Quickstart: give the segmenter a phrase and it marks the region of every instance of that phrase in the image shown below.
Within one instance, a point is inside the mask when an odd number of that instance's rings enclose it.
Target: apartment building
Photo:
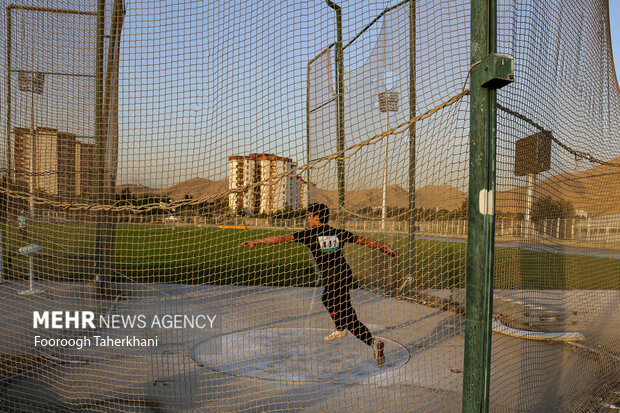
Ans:
[[[229,206],[231,210],[239,212],[244,211],[248,216],[262,213],[268,214],[283,209],[288,205],[293,209],[305,208],[314,200],[315,186],[310,185],[299,177],[285,175],[298,166],[289,158],[266,153],[253,153],[247,156],[229,156],[229,187],[231,191],[240,190],[229,195]]]
[[[14,130],[14,158],[15,178],[26,183],[30,183],[30,174],[34,172],[34,190],[56,195],[84,195],[89,193],[94,189],[95,155],[95,144],[80,141],[72,134],[60,132],[55,129],[40,127],[35,128],[34,135],[34,150],[35,168],[32,172],[31,162],[33,155],[31,130],[27,128],[16,128]]]
[[[315,202],[316,198],[316,184],[300,179],[300,207],[306,209],[307,209],[308,205]]]

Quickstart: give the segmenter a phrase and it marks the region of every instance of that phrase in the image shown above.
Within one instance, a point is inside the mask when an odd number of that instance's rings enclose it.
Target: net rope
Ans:
[[[0,120],[0,411],[460,411],[463,387],[470,160],[470,73],[482,63],[470,61],[470,2],[387,0],[287,3],[114,0],[1,0]],[[620,319],[620,95],[611,48],[608,1],[497,0],[497,52],[514,58],[514,81],[497,91],[496,169],[490,411],[603,411],[620,407],[620,363],[618,323]],[[308,236],[313,202],[328,206],[330,232]],[[381,366],[377,343],[384,347],[385,359]],[[335,292],[331,276],[343,282]]]

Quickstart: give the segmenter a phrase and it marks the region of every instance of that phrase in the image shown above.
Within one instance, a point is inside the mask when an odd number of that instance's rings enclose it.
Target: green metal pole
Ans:
[[[338,202],[338,224],[340,228],[344,228],[345,221],[344,216],[345,190],[345,173],[344,150],[344,71],[342,20],[342,11],[340,6],[330,0],[326,0],[328,6],[334,9],[336,13],[337,35],[337,40],[335,44],[336,75],[337,113],[337,151],[341,153],[337,160]]]
[[[104,101],[103,118],[105,123],[115,125],[111,129],[111,133],[105,135],[110,135],[108,145],[113,149],[109,151],[113,153],[107,155],[112,158],[113,166],[109,172],[110,178],[106,181],[107,195],[109,196],[114,193],[116,187],[118,150],[118,83],[120,44],[120,38],[124,21],[125,9],[123,0],[114,0],[107,56],[107,67],[104,91]]]
[[[417,278],[416,264],[415,257],[415,243],[416,221],[415,213],[416,167],[416,123],[411,123],[409,131],[409,196],[408,200],[410,213],[408,231],[409,253],[408,261],[409,271],[409,275],[413,281]],[[410,73],[409,80],[409,116],[412,120],[416,115],[416,13],[415,8],[416,4],[416,0],[411,0],[409,5],[410,9],[410,24],[409,31],[410,53],[409,69]]]
[[[6,185],[9,190],[6,199],[6,228],[5,237],[7,244],[6,252],[7,259],[6,272],[8,276],[12,276],[12,261],[13,255],[12,240],[9,229],[10,225],[13,221],[13,205],[11,193],[15,186],[13,169],[12,164],[11,118],[12,100],[11,77],[12,61],[12,30],[11,11],[12,7],[8,6],[6,10],[7,16],[6,63],[7,61],[6,81],[6,89],[7,93],[6,108],[6,143],[7,171],[8,177]]]
[[[110,204],[115,190],[116,184],[118,137],[117,119],[118,115],[118,71],[120,47],[120,37],[124,20],[125,11],[123,0],[114,0],[110,32],[109,36],[105,36],[105,17],[98,9],[97,72],[97,100],[96,119],[97,155],[98,199],[101,204]],[[114,255],[115,233],[115,214],[100,210],[97,221],[97,263],[100,282],[100,296],[110,297],[116,293],[112,291],[110,284],[112,277]],[[104,40],[108,37],[107,69],[104,76]],[[106,171],[107,158],[112,162]],[[101,0],[102,7],[105,12],[105,0]]]
[[[310,97],[311,83],[310,79],[311,75],[311,66],[314,59],[311,59],[307,65],[306,100],[306,153],[307,157],[306,164],[310,165],[311,158],[310,133],[311,129],[310,120],[310,107],[311,101]],[[311,180],[311,170],[309,167],[306,172],[306,177],[308,184],[308,195],[307,193],[308,206],[310,203],[309,192]]]
[[[95,128],[96,146],[95,150],[96,178],[96,199],[103,204],[105,196],[105,156],[107,144],[106,139],[106,127],[104,117],[104,52],[105,30],[105,0],[97,0],[96,25],[95,88]],[[105,257],[106,232],[105,215],[104,211],[96,211],[95,255],[97,290],[99,296],[103,298],[107,297],[107,279]]]
[[[471,0],[471,64],[476,66],[472,69],[470,92],[470,148],[469,201],[469,225],[467,253],[466,308],[462,412],[485,412],[489,410],[489,396],[493,275],[495,210],[494,206],[496,172],[495,174],[496,90],[482,86],[485,69],[479,62],[495,51],[496,25],[496,0]]]
[[[12,50],[12,29],[11,14],[12,6],[8,6],[6,11],[7,13],[7,27],[6,50],[6,60],[7,64],[6,81],[7,100],[6,115],[7,122],[6,127],[6,137],[5,135],[6,143],[7,165],[7,169],[10,184],[13,184],[12,179],[13,175],[12,168],[11,145],[11,105],[12,103],[11,88]]]

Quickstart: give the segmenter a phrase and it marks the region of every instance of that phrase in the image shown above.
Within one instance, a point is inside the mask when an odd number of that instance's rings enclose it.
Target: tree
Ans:
[[[531,219],[535,224],[536,231],[544,231],[545,226],[544,224],[545,220],[570,219],[575,216],[575,210],[572,202],[560,199],[554,199],[549,196],[545,196],[537,199],[532,206]],[[551,225],[547,228],[551,231]]]
[[[548,196],[539,198],[535,201],[532,207],[531,218],[533,222],[541,221],[547,219],[566,219],[573,218],[575,214],[575,210],[572,202],[560,199],[556,200]]]
[[[454,211],[455,219],[467,219],[468,217],[469,200],[466,198],[461,204],[459,208],[458,209]]]

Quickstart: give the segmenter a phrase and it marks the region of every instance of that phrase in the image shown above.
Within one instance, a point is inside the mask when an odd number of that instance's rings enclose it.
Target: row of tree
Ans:
[[[536,199],[532,206],[531,215],[532,222],[542,222],[546,220],[563,219],[571,219],[575,217],[575,209],[572,202],[547,196],[543,196]],[[228,197],[223,197],[212,201],[204,202],[188,205],[183,205],[175,209],[174,213],[179,215],[206,216],[213,216],[225,214],[240,216],[246,215],[243,211],[228,211]],[[131,211],[132,207],[139,207],[147,205],[168,204],[172,201],[168,196],[146,193],[138,195],[131,193],[130,188],[125,188],[119,193],[113,194],[110,201],[118,205],[127,205],[127,212]],[[435,208],[415,208],[415,221],[452,220],[467,219],[468,213],[468,203],[466,199],[458,209],[450,211],[445,209]],[[272,222],[286,220],[305,219],[308,212],[304,209],[293,209],[290,205],[286,205],[284,209],[276,211],[270,214],[265,213],[254,215],[254,217],[268,219]],[[352,212],[344,211],[345,219],[382,219],[382,208],[367,206]],[[388,207],[386,213],[388,219],[405,221],[409,219],[409,210],[405,207]],[[523,220],[523,213],[507,213],[500,211],[496,211],[496,218],[509,218],[517,220]],[[0,219],[6,216],[7,201],[6,192],[1,192],[0,197]],[[173,213],[169,207],[153,209],[149,214],[164,214]],[[11,205],[20,209],[27,208],[27,200],[20,199],[12,201],[21,205]],[[332,220],[338,220],[338,210],[333,207]],[[185,200],[192,200],[191,195],[185,195]],[[0,182],[5,188],[8,182]]]
[[[557,219],[571,219],[575,217],[575,209],[572,202],[560,199],[555,199],[548,196],[537,198],[532,207],[531,216],[532,222]],[[453,220],[468,219],[468,202],[464,200],[459,208],[451,211],[443,208],[415,208],[415,221]],[[284,209],[276,211],[271,214],[260,214],[255,217],[277,220],[305,218],[307,211],[303,209],[295,210],[287,205]],[[382,208],[366,206],[353,212],[344,212],[346,219],[382,219]],[[409,219],[409,209],[405,207],[387,207],[386,212],[387,219],[405,221]],[[520,220],[524,218],[524,213],[510,213],[496,210],[496,217]],[[333,207],[332,219],[336,219],[338,213],[337,209]]]

